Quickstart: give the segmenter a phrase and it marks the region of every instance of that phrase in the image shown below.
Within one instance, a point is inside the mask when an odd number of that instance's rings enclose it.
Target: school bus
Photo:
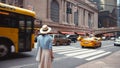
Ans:
[[[35,14],[36,16],[35,12],[25,9],[10,5],[4,4],[5,3],[0,3],[0,57],[4,57],[8,55],[13,52],[15,53],[22,52],[31,51],[34,46],[33,47],[34,43],[34,34],[33,32],[34,28],[34,24]]]

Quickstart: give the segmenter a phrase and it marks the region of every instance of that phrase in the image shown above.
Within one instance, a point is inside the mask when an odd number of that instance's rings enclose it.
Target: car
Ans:
[[[77,42],[77,38],[78,36],[74,34],[70,34],[70,35],[65,36],[70,39],[71,39],[71,42],[72,40],[75,44]]]
[[[120,46],[120,37],[116,38],[114,42],[114,46]]]
[[[51,38],[52,36],[53,41],[53,45],[59,46],[60,45],[70,45],[71,41],[71,40],[66,37],[65,35],[61,34],[50,34]]]
[[[106,40],[106,36],[105,38],[103,35],[102,40]]]
[[[115,37],[111,37],[110,40],[115,40]]]
[[[87,47],[91,47],[96,48],[97,47],[101,47],[101,39],[96,37],[85,37],[80,40],[80,44],[82,48]]]

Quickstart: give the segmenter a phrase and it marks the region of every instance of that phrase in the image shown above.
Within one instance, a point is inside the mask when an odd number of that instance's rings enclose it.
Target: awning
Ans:
[[[84,35],[86,33],[82,32],[76,32],[77,34]]]
[[[73,32],[60,32],[63,34],[76,34]]]
[[[112,33],[107,33],[102,35],[106,36],[114,36],[114,34]]]

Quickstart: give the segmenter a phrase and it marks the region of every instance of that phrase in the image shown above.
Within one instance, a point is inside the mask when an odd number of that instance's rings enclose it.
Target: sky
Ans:
[[[120,0],[117,0],[118,5],[120,2]]]

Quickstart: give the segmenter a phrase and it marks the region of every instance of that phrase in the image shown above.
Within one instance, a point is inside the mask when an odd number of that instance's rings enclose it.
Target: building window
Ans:
[[[74,11],[74,23],[77,27],[78,25],[78,18],[79,20],[78,15],[78,9],[75,13]]]
[[[67,2],[66,5],[66,14],[67,12],[66,17],[67,23],[71,22],[69,20],[69,14],[72,14],[72,7],[71,9],[72,6],[70,2]]]
[[[22,8],[23,8],[23,0],[18,0],[18,6]]]
[[[90,12],[89,14],[88,12],[88,24],[89,28],[92,28],[91,16]]]
[[[85,8],[83,11],[83,24],[85,27]]]
[[[8,0],[9,4],[11,5],[15,5],[16,6],[17,4],[17,0]]]
[[[119,6],[118,13],[119,18],[120,16],[120,8]]]
[[[1,0],[2,3],[6,3],[6,0]]]
[[[55,22],[59,22],[59,5],[57,1],[56,0],[52,0],[51,5],[51,9],[50,7],[51,11],[51,15],[49,16],[51,16],[51,20]]]

